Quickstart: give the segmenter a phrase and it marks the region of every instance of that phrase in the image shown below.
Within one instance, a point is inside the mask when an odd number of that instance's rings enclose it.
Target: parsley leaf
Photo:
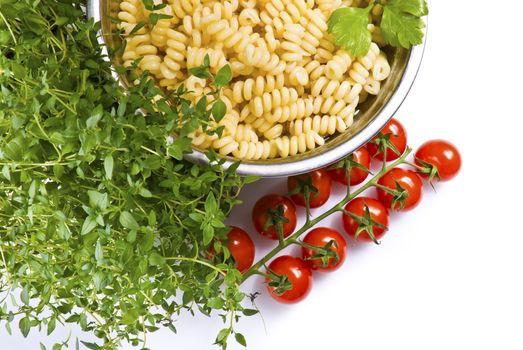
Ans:
[[[369,23],[369,14],[374,5],[371,5],[366,8],[347,7],[338,9],[333,12],[328,21],[328,32],[335,36],[335,43],[343,48],[353,56],[358,57],[366,54],[370,48],[371,42],[371,34],[367,27]]]
[[[423,39],[423,34],[422,30],[425,26],[420,17],[428,15],[428,8],[425,0],[390,0],[384,7],[381,23],[381,28],[383,37],[391,46],[409,48],[414,45],[418,45],[422,43]]]

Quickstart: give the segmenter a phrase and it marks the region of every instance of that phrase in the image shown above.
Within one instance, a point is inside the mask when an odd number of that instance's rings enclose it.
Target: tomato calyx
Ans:
[[[274,288],[273,293],[278,296],[282,295],[286,292],[293,289],[293,285],[288,276],[284,274],[283,275],[279,275],[267,267],[267,271],[266,276],[269,280],[268,285],[269,287]]]
[[[304,260],[321,260],[322,265],[321,266],[322,268],[326,268],[332,264],[335,265],[340,261],[340,257],[336,250],[339,248],[338,244],[336,240],[332,239],[325,245],[323,247],[311,245],[305,242],[301,241],[298,242],[300,245],[315,252],[315,255],[308,257],[304,258]],[[334,261],[331,260],[334,259]]]
[[[377,136],[369,142],[375,144],[378,146],[378,151],[374,154],[371,156],[375,156],[380,153],[383,153],[384,157],[384,159],[387,159],[387,152],[389,149],[393,151],[396,155],[400,156],[401,155],[399,150],[398,149],[391,140],[390,140],[392,136],[398,136],[398,135],[391,133],[384,134],[380,131]]]
[[[351,154],[350,155],[333,165],[327,168],[328,171],[332,170],[343,169],[345,170],[345,173],[346,179],[350,179],[351,170],[354,169],[358,169],[363,171],[371,175],[373,175],[373,174],[370,169],[367,168],[356,161],[354,160],[354,156],[355,155]]]
[[[388,227],[374,220],[371,215],[369,207],[366,203],[364,206],[364,216],[362,217],[348,211],[342,208],[342,212],[350,217],[358,223],[358,228],[353,236],[356,238],[365,231],[375,244],[379,245],[381,243],[376,237],[374,233],[373,227],[375,226],[383,229],[388,231]]]
[[[289,196],[297,194],[303,193],[303,197],[305,204],[307,218],[311,218],[310,205],[311,199],[316,199],[320,194],[318,188],[314,186],[312,177],[309,173],[302,176],[296,176],[293,178],[297,185],[296,188],[289,192]]]
[[[416,162],[417,162],[423,166],[421,166],[414,164],[410,164],[415,167],[417,171],[416,172],[417,174],[424,175],[428,176],[428,180],[432,188],[434,189],[434,187],[433,182],[435,178],[438,182],[442,180],[441,179],[439,172],[437,168],[434,164],[429,163],[417,157],[415,157]]]
[[[275,208],[269,208],[267,211],[267,219],[263,227],[264,232],[269,229],[273,225],[278,235],[278,240],[279,238],[280,243],[284,241],[283,225],[289,223],[289,219],[285,218],[285,208],[281,203]]]
[[[401,185],[395,178],[394,181],[396,188],[394,189],[381,185],[377,183],[375,186],[393,196],[391,208],[398,210],[405,208],[407,198],[409,197],[409,191],[404,188]]]

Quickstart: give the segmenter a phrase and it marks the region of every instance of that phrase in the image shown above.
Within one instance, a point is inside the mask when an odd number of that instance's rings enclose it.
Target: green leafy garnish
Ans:
[[[422,44],[424,23],[421,17],[428,15],[428,8],[425,0],[389,0],[387,1],[378,1],[365,8],[350,7],[340,8],[333,12],[328,21],[328,32],[334,35],[336,44],[344,49],[356,58],[365,55],[370,48],[372,35],[368,27],[370,22],[369,17],[370,11],[378,4],[383,7],[383,12],[380,23],[381,32],[384,40],[392,46],[397,47],[409,48],[414,45]]]
[[[387,43],[395,47],[401,47],[408,48],[412,46],[421,44],[423,40],[423,33],[422,29],[426,26],[420,18],[428,14],[428,8],[425,0],[389,0],[384,7],[381,23],[382,34]]]
[[[371,44],[371,34],[367,27],[369,23],[368,15],[374,5],[371,5],[366,8],[349,7],[337,9],[332,14],[328,21],[328,31],[334,35],[336,44],[343,48],[353,56],[358,57],[367,53]]]

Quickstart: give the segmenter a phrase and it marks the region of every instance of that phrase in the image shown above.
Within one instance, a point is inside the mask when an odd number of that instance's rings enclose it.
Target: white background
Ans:
[[[444,138],[455,143],[461,150],[464,162],[462,172],[455,180],[437,186],[437,194],[426,187],[424,202],[413,212],[393,215],[389,232],[379,246],[350,244],[348,261],[338,272],[328,275],[316,274],[312,292],[307,300],[295,306],[283,306],[272,301],[265,293],[261,280],[255,279],[245,287],[245,292],[261,291],[262,295],[257,301],[265,322],[258,316],[244,319],[238,327],[246,336],[249,350],[277,349],[340,349],[373,350],[490,349],[523,350],[523,278],[522,147],[523,56],[521,51],[523,2],[515,0],[498,1],[438,0],[430,2],[430,19],[428,43],[422,69],[411,93],[397,115],[408,130],[411,146],[415,148],[427,139]],[[174,349],[197,350],[212,349],[211,343],[221,326],[219,318],[183,317],[178,323],[179,334],[175,336],[168,331],[149,336],[149,347],[156,350]],[[245,204],[236,211],[231,223],[239,224],[255,235],[249,220],[251,207],[256,199],[269,192],[285,193],[284,180],[267,180],[255,184],[243,193]],[[51,338],[32,332],[27,340],[17,332],[10,338],[1,327],[1,349],[37,349],[40,341],[49,344],[67,335],[70,329],[65,329]],[[323,224],[339,228],[340,217],[336,216]],[[254,237],[263,251],[271,247],[270,242]],[[241,348],[231,341],[231,349]],[[336,186],[336,191],[341,195],[343,189]]]

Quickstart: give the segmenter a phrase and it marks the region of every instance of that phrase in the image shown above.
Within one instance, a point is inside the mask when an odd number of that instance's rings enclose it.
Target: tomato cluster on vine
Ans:
[[[391,211],[402,212],[414,209],[423,198],[423,178],[431,183],[435,180],[444,181],[452,179],[460,171],[461,157],[456,147],[447,141],[439,140],[428,141],[416,151],[413,164],[403,159],[410,150],[407,146],[407,136],[404,126],[393,118],[371,141],[337,164],[305,174],[288,177],[288,196],[270,194],[258,199],[252,211],[252,220],[257,233],[269,239],[279,241],[282,248],[291,243],[301,245],[301,257],[283,255],[276,258],[268,265],[265,272],[267,288],[272,298],[283,303],[295,303],[304,299],[311,290],[313,279],[313,271],[329,272],[338,269],[346,260],[347,242],[341,233],[331,228],[317,227],[309,231],[300,242],[294,233],[297,224],[296,205],[305,207],[307,212],[307,222],[310,223],[310,208],[322,207],[329,199],[334,181],[347,187],[347,202],[336,210],[342,212],[341,219],[346,234],[359,242],[371,242],[378,243],[388,230]],[[248,234],[240,228],[234,227],[229,234],[228,248],[236,262],[238,270],[249,275],[255,274],[250,269],[257,269],[261,266],[251,267],[254,260],[254,245]],[[371,160],[383,163],[381,174],[368,181],[375,190],[375,197],[357,195],[354,199],[349,196],[351,188],[364,183],[371,173]],[[387,164],[394,161],[407,167],[394,166],[388,169]]]

